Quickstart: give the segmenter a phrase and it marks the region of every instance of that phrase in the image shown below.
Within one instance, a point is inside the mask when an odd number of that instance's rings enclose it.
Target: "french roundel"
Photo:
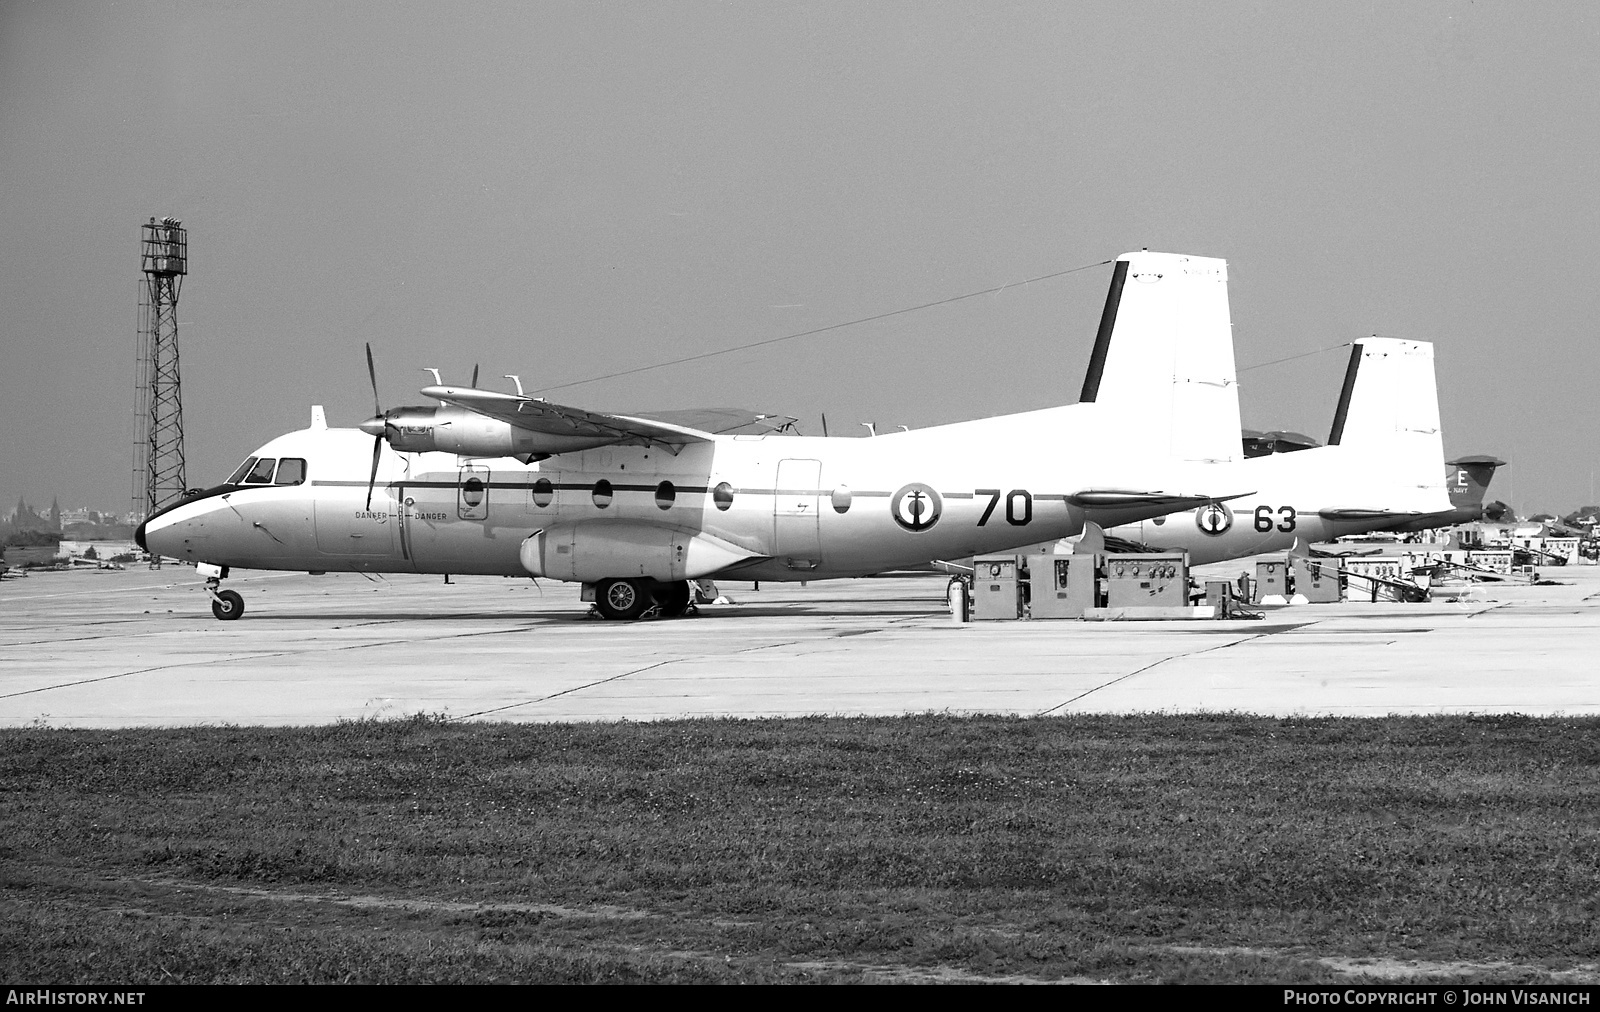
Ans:
[[[1214,537],[1224,535],[1233,525],[1233,513],[1226,505],[1219,503],[1211,503],[1196,510],[1195,517],[1196,525],[1203,534]]]
[[[900,488],[890,500],[891,513],[896,523],[905,530],[915,532],[927,531],[937,523],[942,513],[942,498],[938,492],[929,486],[921,483],[911,483]]]

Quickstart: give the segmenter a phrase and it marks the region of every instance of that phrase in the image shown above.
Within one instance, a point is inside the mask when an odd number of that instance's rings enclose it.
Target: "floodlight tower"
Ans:
[[[143,227],[142,270],[145,276],[140,305],[136,458],[134,471],[136,510],[147,516],[184,494],[186,483],[179,362],[177,309],[182,279],[187,273],[187,232],[175,218],[167,217],[158,222],[154,217]]]

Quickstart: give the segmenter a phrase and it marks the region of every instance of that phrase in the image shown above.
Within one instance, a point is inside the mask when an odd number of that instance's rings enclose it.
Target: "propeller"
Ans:
[[[380,426],[375,434],[365,509],[370,513],[372,497],[384,439],[384,429]],[[366,345],[366,357],[374,399],[374,419],[382,419],[385,426],[387,422],[379,396],[373,356],[369,341]]]

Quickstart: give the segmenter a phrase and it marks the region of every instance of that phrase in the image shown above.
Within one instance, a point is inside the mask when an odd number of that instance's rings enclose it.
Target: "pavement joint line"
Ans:
[[[1282,630],[1267,630],[1231,642],[1210,646],[1203,649],[1173,654],[1160,658],[1137,669],[1086,690],[1079,694],[1038,713],[1037,716],[1045,716],[1088,696],[1172,660],[1191,657],[1210,652],[1229,648],[1273,635]]]
[[[786,646],[797,646],[809,641],[799,640],[791,640],[748,647],[734,651],[735,654],[743,654],[750,653],[762,650],[774,649]]]
[[[229,662],[244,659],[254,660],[278,656],[293,656],[293,651],[275,651],[253,655],[189,661],[160,665],[98,677],[44,686],[0,695],[0,699],[14,698],[31,694],[112,680],[135,675],[180,668]]]
[[[533,705],[586,689],[611,682],[669,664],[691,658],[668,658],[648,665],[581,685],[576,686],[539,698],[487,709],[462,715],[451,720],[463,720],[492,713],[496,713],[519,707]]]
[[[0,643],[0,650],[15,647],[50,645],[85,642],[104,639],[117,638],[128,638],[124,636],[118,636],[108,633],[96,635],[56,638],[41,640],[20,641],[4,643]],[[151,633],[142,633],[134,636],[143,636],[160,635]]]
[[[435,642],[456,639],[508,634],[533,630],[536,626],[524,625],[509,628],[482,630],[471,630],[462,632],[422,637],[393,638],[362,643],[337,645],[329,644],[321,648],[329,652],[357,650],[378,647]],[[308,654],[316,651],[301,651]],[[230,661],[236,658],[226,658]]]
[[[257,654],[243,654],[206,660],[145,668],[89,679],[36,688],[8,694],[0,694],[1,699],[59,688],[64,688],[138,674],[198,664],[226,664],[244,660],[255,660],[277,656],[297,656],[322,652],[346,651],[393,645],[438,641],[468,637],[506,634],[530,630],[534,626],[521,626],[513,628],[490,630],[477,630],[419,638],[409,637],[402,640],[391,639],[355,644],[320,644],[310,649],[290,651],[279,651]],[[106,637],[82,637],[69,640],[41,641],[54,643],[73,642],[79,639],[97,639]]]

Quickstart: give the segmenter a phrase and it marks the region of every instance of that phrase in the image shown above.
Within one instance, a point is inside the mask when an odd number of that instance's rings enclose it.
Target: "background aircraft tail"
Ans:
[[[1453,506],[1457,508],[1470,508],[1482,505],[1488,487],[1498,467],[1504,466],[1506,462],[1490,456],[1466,456],[1447,462],[1446,475],[1446,488]]]
[[[1142,436],[1158,446],[1165,439],[1174,458],[1197,461],[1235,461],[1243,458],[1237,383],[1224,259],[1147,252],[1128,253],[1118,258],[1080,399],[1112,408],[1133,440]]]
[[[1416,495],[1442,500],[1443,484],[1438,470],[1443,451],[1432,343],[1373,337],[1355,341],[1327,443],[1359,450],[1362,484],[1407,498]]]

